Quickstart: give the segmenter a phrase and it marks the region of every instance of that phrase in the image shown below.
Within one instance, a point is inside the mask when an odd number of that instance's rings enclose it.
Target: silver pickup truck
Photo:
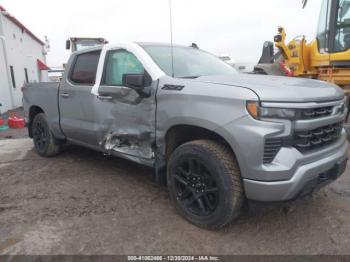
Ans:
[[[346,165],[348,144],[343,124],[347,111],[347,101],[341,89],[330,83],[306,79],[238,74],[234,69],[213,55],[194,47],[153,43],[124,43],[75,52],[71,56],[61,83],[48,83],[28,84],[23,87],[24,106],[29,134],[33,139],[36,150],[41,156],[50,157],[59,153],[61,146],[68,142],[134,161],[154,168],[156,179],[167,183],[171,200],[181,215],[198,226],[209,228],[218,228],[227,224],[239,215],[244,199],[263,201],[285,201],[307,194],[332,181],[344,173]]]

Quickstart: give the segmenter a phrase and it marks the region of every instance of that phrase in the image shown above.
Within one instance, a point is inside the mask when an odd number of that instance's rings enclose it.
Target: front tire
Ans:
[[[182,216],[197,226],[210,229],[215,229],[223,227],[233,221],[239,215],[242,205],[244,197],[242,182],[238,165],[232,152],[223,145],[211,140],[197,140],[182,145],[174,151],[169,160],[167,171],[168,186],[170,197],[175,206]]]
[[[50,130],[48,123],[46,119],[46,115],[43,113],[38,113],[34,118],[32,125],[33,142],[36,150],[39,155],[45,157],[51,157],[56,155],[60,152],[61,146],[55,138]]]

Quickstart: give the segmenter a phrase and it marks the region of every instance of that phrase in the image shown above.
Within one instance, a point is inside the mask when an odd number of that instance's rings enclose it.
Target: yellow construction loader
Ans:
[[[303,77],[323,80],[334,83],[342,87],[349,97],[350,93],[350,0],[322,0],[322,4],[316,38],[310,42],[307,42],[304,36],[295,38],[286,44],[286,33],[283,27],[278,27],[278,33],[274,38],[274,44],[271,42],[264,42],[263,53],[258,65],[255,66],[254,72],[262,74],[283,75],[298,77]],[[303,0],[303,8],[307,4],[307,0]],[[278,49],[278,53],[274,53],[274,45]]]

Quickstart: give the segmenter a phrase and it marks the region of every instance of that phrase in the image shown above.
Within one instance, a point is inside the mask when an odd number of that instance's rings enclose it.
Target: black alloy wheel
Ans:
[[[167,169],[167,181],[170,198],[172,202],[181,215],[192,223],[200,227],[211,229],[215,229],[220,228],[228,224],[238,217],[240,212],[244,197],[243,185],[239,167],[232,151],[225,145],[219,142],[210,140],[195,140],[184,144],[177,147],[168,160]]]
[[[210,172],[204,163],[197,159],[192,158],[184,160],[178,167],[174,177],[175,179],[175,188],[178,200],[184,208],[188,209],[192,213],[199,216],[207,216],[213,213],[217,207],[219,199],[219,190],[217,184],[216,177],[212,174]]]
[[[30,126],[34,145],[36,150],[39,155],[46,157],[51,157],[57,155],[61,150],[63,143],[55,138],[52,133],[44,113],[38,113],[34,118]]]
[[[35,146],[39,152],[44,153],[48,145],[49,137],[48,130],[44,127],[42,122],[40,121],[36,121],[33,125],[33,138]]]

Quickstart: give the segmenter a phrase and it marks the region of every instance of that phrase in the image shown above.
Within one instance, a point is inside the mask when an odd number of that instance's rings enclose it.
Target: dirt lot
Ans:
[[[349,171],[335,183],[322,190],[311,198],[301,199],[290,204],[264,204],[250,203],[239,220],[233,225],[221,231],[206,231],[193,226],[180,217],[170,204],[166,190],[153,182],[152,170],[124,160],[107,156],[79,147],[72,147],[58,157],[47,159],[39,157],[34,151],[31,140],[24,138],[0,140],[0,254],[204,254],[350,254],[350,178]],[[0,137],[4,138],[4,133],[0,133]]]

